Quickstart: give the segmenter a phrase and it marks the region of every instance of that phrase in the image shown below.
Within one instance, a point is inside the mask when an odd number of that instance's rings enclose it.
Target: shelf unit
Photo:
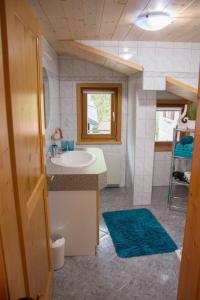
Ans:
[[[174,150],[176,146],[176,144],[180,142],[181,133],[184,135],[194,135],[194,130],[188,130],[190,129],[184,130],[176,128],[175,127],[173,135],[172,154],[170,172],[169,184],[168,199],[168,207],[171,209],[176,210],[185,211],[187,207],[187,202],[189,187],[189,183],[180,181],[174,178],[173,173],[178,170],[176,170],[176,165],[177,161],[188,161],[192,159],[193,158],[185,157],[174,156]],[[175,192],[176,187],[178,187],[179,191],[177,192],[178,191]],[[183,194],[180,193],[181,187],[183,190]]]

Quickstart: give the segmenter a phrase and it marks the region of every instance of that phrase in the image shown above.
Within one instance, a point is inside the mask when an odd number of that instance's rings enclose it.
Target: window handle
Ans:
[[[115,112],[113,110],[112,114],[113,122],[115,122]]]

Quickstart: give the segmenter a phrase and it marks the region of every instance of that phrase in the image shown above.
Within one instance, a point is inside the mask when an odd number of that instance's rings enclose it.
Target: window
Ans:
[[[78,115],[77,120],[78,120],[77,133],[77,143],[121,143],[121,84],[77,84],[77,111]]]
[[[187,101],[175,100],[158,100],[157,104],[156,115],[156,124],[155,143],[155,147],[156,151],[171,151],[172,147],[173,135],[173,130],[176,126],[179,118]]]
[[[176,126],[179,118],[181,114],[182,108],[180,107],[171,107],[163,108],[159,107],[156,111],[156,132],[155,141],[158,142],[169,142],[173,140],[173,130]]]

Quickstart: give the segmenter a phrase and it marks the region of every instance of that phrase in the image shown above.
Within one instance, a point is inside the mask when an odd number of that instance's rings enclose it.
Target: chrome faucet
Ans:
[[[49,148],[51,157],[56,157],[57,156],[58,146],[56,144],[52,144],[52,146],[51,144]]]
[[[58,146],[56,142],[58,142],[62,140],[63,138],[63,136],[61,128],[55,128],[55,129],[52,135],[51,134],[52,145],[50,147],[51,157],[55,157],[58,156],[59,152],[60,149],[61,151],[61,147]]]

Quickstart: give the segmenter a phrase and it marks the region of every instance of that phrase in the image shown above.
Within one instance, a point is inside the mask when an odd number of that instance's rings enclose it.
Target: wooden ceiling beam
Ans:
[[[142,72],[144,67],[140,65],[123,59],[108,52],[100,50],[90,46],[81,43],[76,41],[69,41],[63,40],[59,42],[63,43],[62,44],[63,52],[69,54],[96,64],[98,64],[106,68],[108,68],[121,73],[128,76],[132,75],[138,72]]]
[[[182,98],[193,102],[197,102],[197,96],[198,90],[189,85],[182,82],[171,77],[166,77],[166,91],[177,96],[182,97]]]

